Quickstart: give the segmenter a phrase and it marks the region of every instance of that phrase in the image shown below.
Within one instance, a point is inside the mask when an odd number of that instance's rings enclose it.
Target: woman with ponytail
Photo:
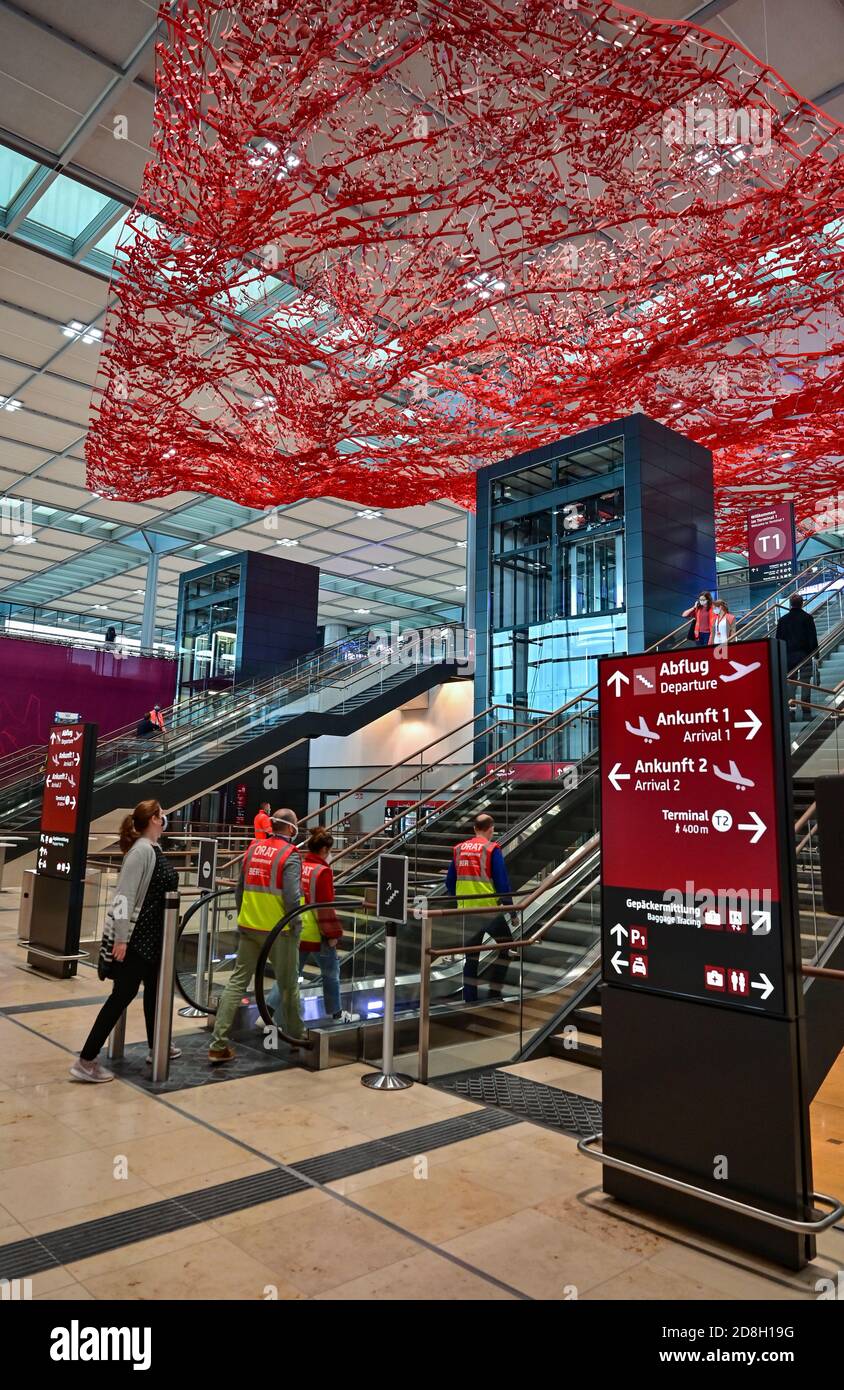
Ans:
[[[101,977],[108,973],[114,980],[112,993],[101,1008],[79,1057],[69,1069],[74,1080],[97,1083],[109,1082],[115,1077],[98,1063],[98,1054],[116,1024],[143,984],[143,1004],[148,1044],[152,1048],[158,975],[163,939],[165,894],[178,886],[178,875],[166,862],[158,843],[165,826],[165,819],[158,801],[149,800],[139,803],[121,824],[119,840],[124,856],[113,901],[107,915],[103,942],[111,942],[111,951],[101,954]],[[173,1047],[170,1055],[177,1058],[181,1051]],[[104,957],[108,963],[104,971],[102,965]]]

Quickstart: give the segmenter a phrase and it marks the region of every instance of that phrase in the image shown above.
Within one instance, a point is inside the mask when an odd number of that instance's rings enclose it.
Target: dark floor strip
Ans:
[[[14,1005],[3,1005],[0,1009],[0,1015],[5,1014],[10,1016],[86,1006],[101,1005],[107,997],[104,993],[96,996]]]
[[[500,1111],[479,1109],[463,1116],[458,1116],[313,1158],[292,1165],[221,1184],[54,1231],[0,1247],[0,1279],[21,1278],[197,1224],[308,1189],[312,1181],[326,1183],[517,1123],[517,1119]]]
[[[432,1083],[435,1087],[486,1106],[499,1107],[517,1117],[558,1129],[577,1137],[587,1137],[600,1131],[602,1127],[602,1105],[596,1100],[493,1068],[484,1069],[441,1077]]]

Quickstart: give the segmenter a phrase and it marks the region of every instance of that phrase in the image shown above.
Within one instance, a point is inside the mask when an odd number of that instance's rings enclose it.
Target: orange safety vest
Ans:
[[[256,839],[263,840],[271,838],[272,834],[272,822],[270,816],[263,811],[259,811],[254,818],[254,834]]]
[[[474,898],[478,899],[477,906],[499,907],[500,903],[496,895],[491,873],[491,857],[494,850],[500,847],[498,843],[479,839],[470,839],[457,845],[453,851],[456,874],[456,896],[459,901]]]
[[[152,709],[148,715],[149,721],[164,731],[164,721],[163,714],[159,711]]]

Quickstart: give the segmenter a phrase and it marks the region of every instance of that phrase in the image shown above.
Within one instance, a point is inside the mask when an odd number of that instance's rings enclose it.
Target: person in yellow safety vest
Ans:
[[[239,945],[235,964],[218,1006],[215,1027],[208,1054],[211,1064],[216,1065],[233,1060],[236,1055],[229,1043],[230,1029],[241,1000],[253,977],[266,937],[286,914],[303,903],[301,861],[295,842],[299,819],[291,809],[275,811],[272,817],[272,836],[267,840],[252,840],[244,857],[237,890]],[[300,917],[294,919],[279,935],[272,951],[272,961],[279,990],[280,1026],[284,1032],[304,1042],[308,1040],[300,1012],[298,978],[298,945],[302,927]]]
[[[446,878],[446,892],[457,899],[458,906],[469,908],[499,908],[512,902],[510,885],[502,850],[494,837],[494,820],[488,813],[481,813],[475,819],[473,836],[455,847]],[[496,954],[490,973],[489,998],[501,998],[508,960],[517,958],[515,953],[507,949],[513,938],[505,915],[499,913],[487,918],[474,915],[465,919],[464,942],[465,946],[479,946],[488,935],[506,948]],[[477,953],[465,956],[463,993],[465,1002],[475,1002],[477,998],[477,978],[480,958]]]

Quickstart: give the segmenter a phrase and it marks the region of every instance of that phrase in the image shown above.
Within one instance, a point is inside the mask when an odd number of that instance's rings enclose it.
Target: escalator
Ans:
[[[412,758],[389,794],[414,788],[418,794],[411,807],[421,818],[403,833],[387,838],[381,828],[344,843],[333,860],[338,896],[353,899],[341,969],[344,1007],[362,1019],[351,1031],[348,1056],[377,1056],[379,1015],[383,1005],[383,928],[372,917],[378,858],[383,849],[409,856],[412,896],[425,899],[432,927],[433,967],[431,973],[431,1047],[450,1049],[473,1039],[501,1035],[511,1052],[534,1036],[549,1043],[571,1027],[571,1010],[578,1011],[575,1025],[592,1039],[581,1048],[581,1060],[600,1058],[600,1021],[595,1000],[600,933],[596,690],[591,689],[551,715],[535,713],[516,725],[511,712],[485,711],[462,734],[475,756],[472,766],[456,775],[447,755],[420,771]],[[517,902],[518,936],[529,941],[505,967],[501,1001],[486,999],[483,986],[502,971],[498,951],[487,943],[480,956],[478,1002],[465,1001],[463,950],[476,928],[445,896],[444,877],[454,844],[470,833],[474,816],[482,810],[493,814]],[[806,590],[808,607],[815,613],[825,662],[844,645],[843,567],[835,560],[813,565],[739,619],[736,637],[752,640],[772,633],[792,592]],[[398,929],[397,1016],[399,1047],[415,1050],[420,1004],[420,923],[416,919]],[[834,690],[806,724],[791,726],[796,769],[819,740],[828,742],[838,714]],[[835,935],[836,924],[821,921],[814,898],[812,959],[818,959]],[[319,975],[308,969],[304,987],[308,1022],[320,1027]],[[559,770],[559,782],[530,780],[530,763],[541,762]],[[807,888],[815,882],[817,868],[802,846],[801,883]],[[651,650],[684,645],[687,623]],[[364,793],[356,789],[339,799],[338,813]],[[811,794],[811,781],[795,790],[796,798]],[[303,828],[324,815],[322,810],[306,819]]]
[[[99,741],[96,754],[92,820],[133,805],[143,798],[156,797],[170,813],[254,767],[323,734],[347,735],[434,686],[472,671],[464,657],[463,629],[442,628],[435,643],[410,642],[398,653],[384,644],[352,643],[349,638],[290,663],[267,681],[237,684],[229,692],[201,694],[163,711],[167,734],[146,739],[136,737],[134,725],[118,730]],[[46,749],[40,748],[0,760],[0,831],[35,829],[39,823]]]

